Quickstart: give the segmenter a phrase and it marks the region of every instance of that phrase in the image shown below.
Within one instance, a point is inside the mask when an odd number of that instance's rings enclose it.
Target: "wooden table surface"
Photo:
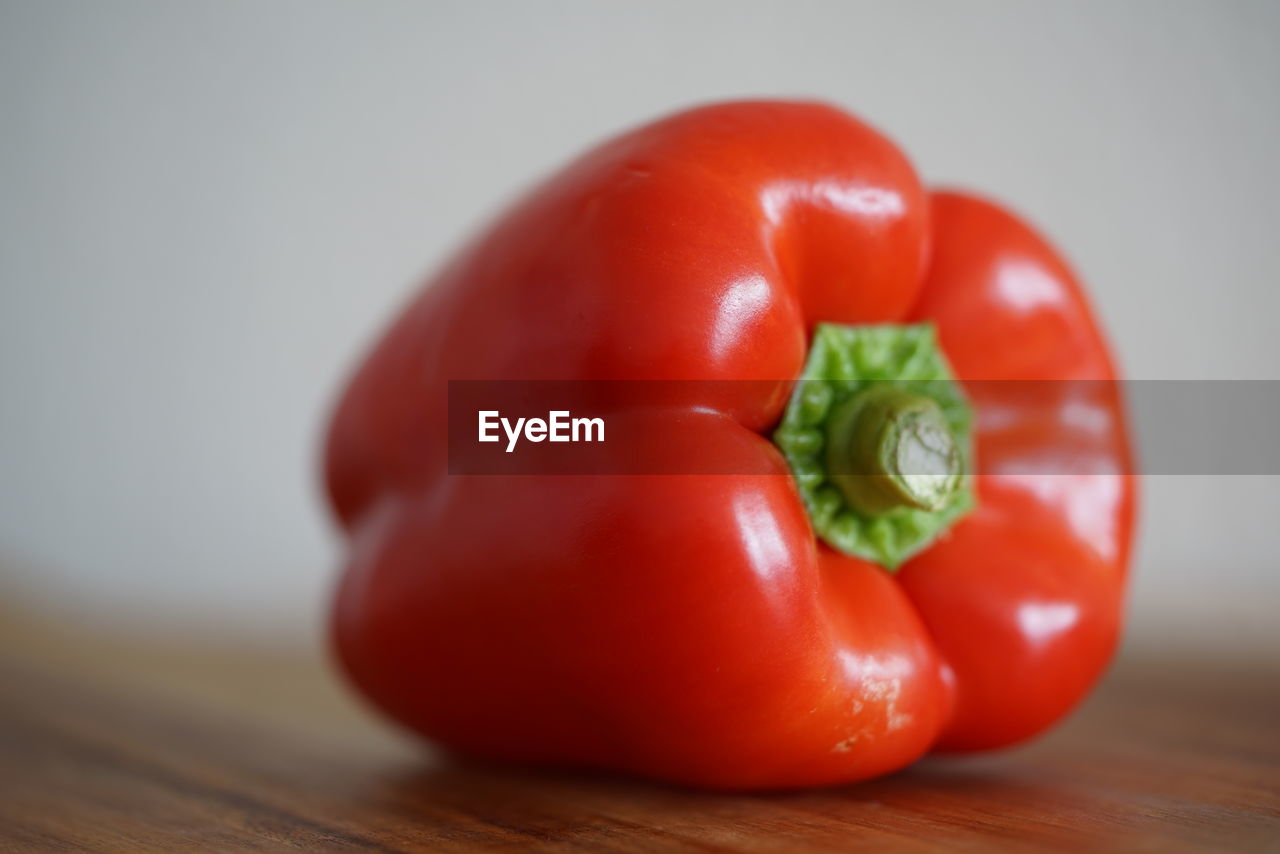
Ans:
[[[977,758],[929,760],[889,778],[860,785],[790,794],[747,796],[694,792],[597,775],[482,766],[447,758],[392,730],[358,707],[319,659],[73,635],[0,623],[0,851],[364,850],[729,851],[1017,849],[1280,851],[1280,666],[1274,656],[1254,662],[1122,659],[1093,698],[1056,732],[1025,748]]]

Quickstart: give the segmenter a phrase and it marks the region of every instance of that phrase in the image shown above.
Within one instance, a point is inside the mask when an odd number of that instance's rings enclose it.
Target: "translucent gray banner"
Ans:
[[[454,474],[775,474],[779,458],[768,446],[788,401],[806,393],[806,383],[790,381],[450,381],[448,385],[448,471]],[[967,473],[1075,474],[1105,472],[1128,474],[1261,475],[1280,474],[1280,381],[966,381],[960,385],[970,404],[972,439],[963,464]],[[853,394],[882,385],[928,394],[928,383],[881,383],[850,383],[838,393]],[[831,441],[817,426],[813,442]]]

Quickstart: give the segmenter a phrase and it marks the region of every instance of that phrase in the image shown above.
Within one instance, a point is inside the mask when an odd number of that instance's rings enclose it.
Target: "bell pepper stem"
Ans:
[[[962,454],[937,403],[928,397],[887,385],[876,385],[847,399],[836,409],[827,425],[827,473],[852,506],[866,515],[879,515],[902,506],[933,512],[947,505],[961,485]]]
[[[926,325],[839,326],[819,323],[799,383],[773,437],[786,458],[817,535],[836,551],[874,562],[891,571],[922,550],[975,505],[970,470],[972,458],[972,412],[941,351],[932,328]]]

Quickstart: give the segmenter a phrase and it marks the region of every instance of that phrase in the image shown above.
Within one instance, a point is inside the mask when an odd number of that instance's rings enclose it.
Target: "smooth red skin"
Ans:
[[[802,368],[810,324],[933,321],[960,377],[1112,378],[1110,361],[1077,284],[1050,248],[1012,217],[983,202],[953,195],[926,196],[904,155],[880,135],[838,109],[803,103],[737,103],[690,110],[596,148],[540,187],[461,253],[403,313],[354,377],[334,417],[325,461],[332,503],[351,540],[350,560],[333,608],[335,647],[351,679],[389,715],[441,743],[480,756],[615,769],[687,784],[724,788],[778,788],[852,781],[892,771],[934,748],[988,747],[1042,730],[1075,703],[1104,666],[1116,639],[1132,511],[1131,476],[981,477],[981,508],[896,575],[818,544],[784,462],[766,438]],[[574,379],[764,379],[778,382],[673,388],[669,408],[627,412],[677,452],[759,474],[700,476],[447,476],[445,388],[449,379]],[[1062,427],[1042,418],[991,436],[979,429],[979,451],[1009,465],[1054,446]],[[1128,472],[1126,435],[1113,399],[1114,426],[1101,439],[1104,458]],[[1028,308],[1009,261],[1020,262],[1042,304]]]

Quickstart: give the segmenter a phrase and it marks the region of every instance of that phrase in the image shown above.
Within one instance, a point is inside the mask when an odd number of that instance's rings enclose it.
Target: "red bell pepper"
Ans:
[[[698,108],[637,129],[590,151],[534,190],[455,257],[403,312],[354,376],[331,422],[326,461],[328,491],[351,548],[332,616],[336,651],[352,681],[392,718],[453,749],[480,757],[613,769],[680,783],[721,788],[778,788],[853,781],[899,769],[929,751],[993,749],[1046,729],[1080,700],[1105,666],[1118,640],[1136,483],[1119,397],[1105,383],[1093,471],[1052,473],[1036,466],[1071,437],[1068,399],[1023,417],[982,380],[1114,380],[1109,350],[1076,279],[1053,249],[1022,221],[992,203],[955,192],[927,193],[903,153],[877,132],[842,111],[811,103],[747,102]],[[685,437],[672,453],[742,460],[742,474],[450,475],[446,435],[449,380],[524,380],[749,380],[708,401],[684,400],[667,413]],[[864,471],[844,478],[812,443],[851,448],[874,469],[886,455],[929,452],[942,468],[922,482],[879,470],[870,493]],[[906,395],[788,396],[800,376],[822,382],[840,359]],[[938,393],[914,394],[892,380],[934,379]],[[957,469],[967,458],[980,461],[977,475]]]

